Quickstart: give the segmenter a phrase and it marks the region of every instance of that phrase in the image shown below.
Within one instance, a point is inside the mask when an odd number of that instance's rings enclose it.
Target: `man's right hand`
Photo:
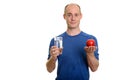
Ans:
[[[58,56],[62,54],[62,49],[55,46],[52,46],[50,50],[50,54],[52,58],[57,59],[57,55]]]

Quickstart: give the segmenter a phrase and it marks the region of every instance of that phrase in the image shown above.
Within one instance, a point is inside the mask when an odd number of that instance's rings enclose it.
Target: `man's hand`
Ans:
[[[50,54],[52,58],[57,59],[57,55],[58,56],[62,54],[62,48],[59,48],[55,46],[52,46],[50,50]]]
[[[94,52],[97,48],[96,46],[85,46],[85,49],[86,53],[93,54]]]

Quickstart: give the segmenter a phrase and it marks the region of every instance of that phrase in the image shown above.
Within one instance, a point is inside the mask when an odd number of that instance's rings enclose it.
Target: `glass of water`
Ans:
[[[59,48],[63,48],[63,37],[59,36],[58,36],[54,38],[54,45],[58,47]]]

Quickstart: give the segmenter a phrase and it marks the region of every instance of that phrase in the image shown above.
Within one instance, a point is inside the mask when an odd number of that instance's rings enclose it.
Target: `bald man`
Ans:
[[[99,63],[98,45],[97,38],[94,36],[90,34],[83,32],[80,28],[80,20],[82,19],[82,15],[80,6],[78,4],[72,3],[71,4],[67,4],[65,7],[63,16],[66,21],[67,25],[67,30],[58,36],[64,37],[63,38],[63,48],[59,48],[56,46],[54,46],[54,40],[52,37],[49,47],[49,51],[48,60],[46,64],[46,65],[48,72],[52,72],[55,69],[56,65],[56,60],[58,60],[57,77],[56,76],[55,80],[89,80],[90,75],[89,74],[89,68],[94,72],[98,69]],[[95,46],[86,46],[86,41],[89,39],[94,39],[95,41]]]

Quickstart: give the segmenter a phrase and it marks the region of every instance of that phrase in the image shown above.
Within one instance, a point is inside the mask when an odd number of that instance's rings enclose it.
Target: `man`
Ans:
[[[62,36],[63,38],[63,48],[59,48],[55,46],[54,45],[54,39],[51,40],[49,49],[49,53],[48,60],[46,64],[46,65],[48,72],[52,72],[55,68],[56,64],[56,60],[58,60],[58,64],[57,75],[56,80],[89,80],[89,67],[93,72],[96,71],[99,65],[99,62],[98,45],[96,37],[92,35],[86,33],[81,30],[79,24],[80,26],[80,21],[82,17],[80,6],[77,4],[72,3],[65,6],[64,14],[63,16],[66,21],[67,25],[67,30],[59,36]],[[94,39],[96,44],[96,46],[86,46],[86,41],[89,39]]]

